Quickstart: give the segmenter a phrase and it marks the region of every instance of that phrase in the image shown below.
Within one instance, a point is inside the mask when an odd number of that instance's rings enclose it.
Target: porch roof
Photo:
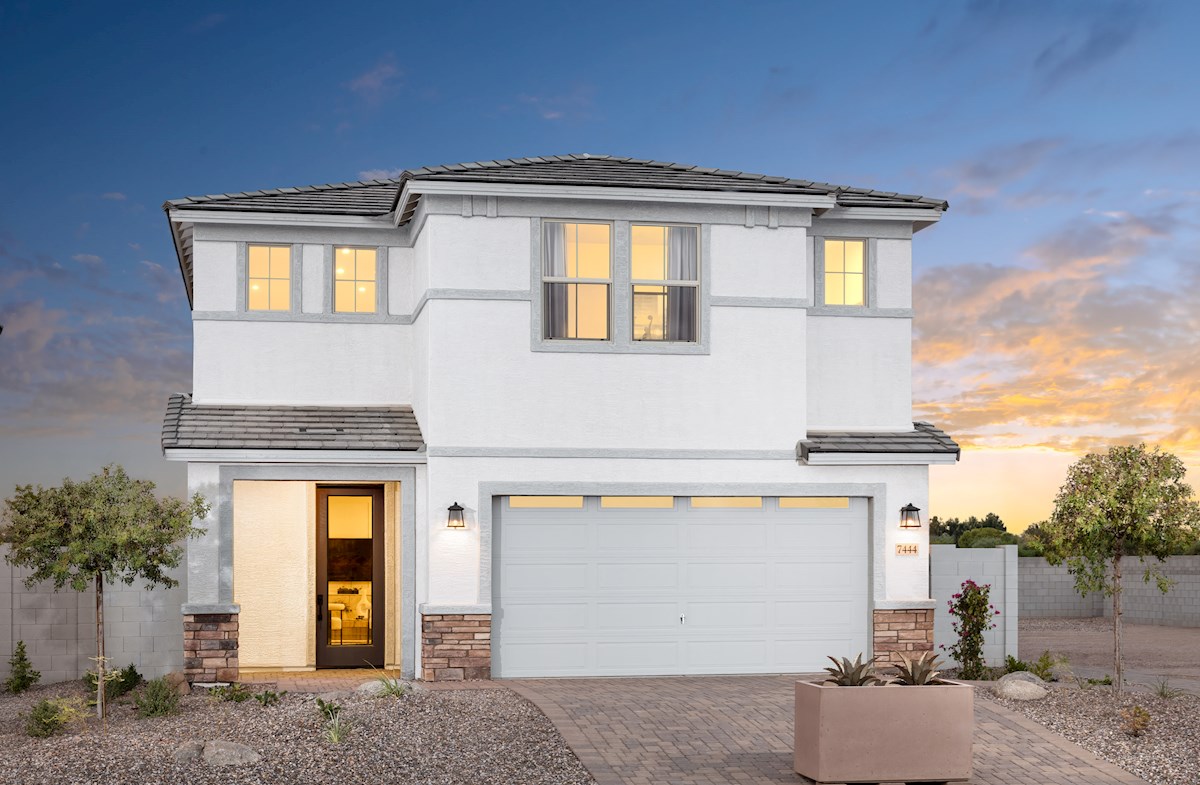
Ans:
[[[364,407],[195,405],[188,394],[172,394],[169,400],[163,426],[161,443],[163,449],[244,449],[419,451],[425,447],[419,425],[410,406]]]
[[[810,454],[823,453],[897,454],[950,454],[959,457],[960,447],[949,435],[927,422],[915,422],[913,431],[895,432],[809,432],[806,438],[797,444],[798,457],[805,461]]]

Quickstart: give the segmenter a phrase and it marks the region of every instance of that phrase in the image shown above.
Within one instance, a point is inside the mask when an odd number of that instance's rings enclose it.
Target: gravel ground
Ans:
[[[1164,699],[1145,692],[1126,692],[1119,696],[1103,686],[1086,689],[1051,685],[1050,694],[1043,699],[1032,701],[1016,701],[996,698],[986,686],[977,689],[978,695],[1013,710],[1058,733],[1104,759],[1156,785],[1195,785],[1200,782],[1200,697],[1186,694],[1172,699]],[[1145,708],[1151,715],[1150,726],[1143,736],[1134,738],[1122,731],[1119,711],[1135,705]]]
[[[1034,660],[1045,650],[1067,656],[1071,665],[1097,668],[1109,673],[1113,670],[1112,621],[1106,618],[1051,618],[1023,619],[1019,621],[1019,645],[1021,659]],[[1200,665],[1195,652],[1200,649],[1200,628],[1186,628],[1124,623],[1122,639],[1124,665],[1126,669],[1177,679],[1200,681]]]
[[[354,724],[345,740],[335,745],[324,738],[321,717],[310,695],[286,694],[277,705],[264,708],[255,700],[232,704],[196,694],[182,698],[180,713],[164,718],[137,719],[130,703],[113,706],[106,733],[92,719],[87,727],[66,729],[48,740],[27,737],[22,717],[40,699],[84,694],[80,683],[39,686],[20,696],[0,695],[0,780],[14,785],[103,783],[109,785],[273,783],[303,785],[319,783],[412,783],[444,785],[452,783],[513,783],[581,785],[594,782],[544,715],[528,701],[506,690],[420,691],[397,698],[338,694],[343,716]],[[221,739],[245,744],[263,756],[260,763],[242,767],[210,767],[200,761],[185,768],[175,764],[171,755],[183,741]]]

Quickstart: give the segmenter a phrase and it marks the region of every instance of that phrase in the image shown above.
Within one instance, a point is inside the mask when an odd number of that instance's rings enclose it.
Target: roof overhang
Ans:
[[[388,465],[413,464],[423,464],[428,461],[424,450],[413,452],[350,450],[278,450],[188,449],[168,448],[162,451],[167,460],[194,463],[221,463],[323,464]]]
[[[824,212],[821,218],[828,219],[857,220],[880,220],[912,222],[913,233],[939,222],[943,212],[941,209],[897,207],[880,207],[838,206]]]
[[[254,211],[188,209],[171,209],[168,214],[172,222],[248,225],[288,225],[343,228],[347,227],[389,229],[393,228],[394,223],[390,215],[372,216]]]
[[[788,207],[813,209],[819,211],[828,210],[836,206],[836,199],[833,195],[768,193],[687,189],[665,189],[575,185],[548,185],[493,183],[477,181],[433,181],[410,179],[405,181],[398,196],[397,207],[393,212],[395,224],[400,225],[411,217],[417,201],[422,194],[433,194],[617,201]]]
[[[803,460],[807,465],[836,465],[840,466],[857,465],[914,465],[955,464],[959,459],[958,454],[931,453],[828,453],[814,452],[807,455]]]

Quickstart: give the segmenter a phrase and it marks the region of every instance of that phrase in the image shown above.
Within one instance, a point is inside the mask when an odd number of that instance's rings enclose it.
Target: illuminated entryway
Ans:
[[[823,667],[826,655],[852,656],[871,650],[868,567],[868,499],[840,497],[514,496],[497,500],[493,567],[492,673],[503,677],[712,674],[810,672]]]
[[[385,663],[384,643],[386,634],[385,591],[384,494],[382,486],[355,486],[333,487],[319,486],[317,490],[316,639],[316,667],[382,667]]]

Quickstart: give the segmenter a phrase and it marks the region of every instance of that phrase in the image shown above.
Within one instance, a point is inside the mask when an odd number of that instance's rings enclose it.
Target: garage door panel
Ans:
[[[773,543],[777,548],[809,551],[813,550],[843,552],[859,542],[858,532],[849,523],[826,523],[786,522],[773,527]]]
[[[679,525],[674,523],[665,523],[661,522],[637,524],[623,521],[619,523],[602,523],[597,525],[597,544],[600,549],[636,549],[640,551],[659,549],[674,551],[679,547]]]
[[[603,562],[596,565],[596,585],[599,590],[640,591],[652,589],[665,590],[678,588],[678,565],[674,562],[651,561],[653,562]]]
[[[539,641],[511,642],[504,647],[499,663],[506,676],[564,675],[588,675],[591,670],[589,651],[590,645],[585,642]]]
[[[775,661],[793,670],[819,670],[829,664],[827,656],[844,657],[854,657],[859,653],[864,652],[863,642],[846,635],[831,635],[827,636],[784,638],[775,639],[773,654]],[[820,663],[819,668],[813,668],[812,663]]]
[[[767,665],[770,646],[766,638],[732,640],[724,638],[686,640],[683,644],[683,658],[685,667],[692,671],[727,672],[731,673],[747,669],[761,669]]]
[[[679,642],[666,638],[631,641],[601,641],[596,644],[596,663],[598,671],[603,675],[652,674],[670,674],[679,672],[680,665]]]
[[[623,629],[674,631],[679,625],[678,603],[674,601],[657,602],[651,601],[632,601],[615,603],[601,602],[596,605],[596,626],[599,631],[607,632]]]
[[[842,558],[818,561],[813,560],[776,562],[773,577],[773,587],[777,590],[783,592],[807,591],[825,594],[842,594],[854,590],[861,571],[857,559]]]
[[[540,522],[518,523],[505,531],[505,535],[513,547],[520,550],[587,551],[591,549],[590,528],[581,520],[571,523],[560,519]]]
[[[586,629],[590,626],[589,619],[590,608],[587,602],[568,603],[556,602],[523,602],[513,601],[505,604],[503,616],[513,630],[533,631]]]
[[[821,628],[844,629],[847,618],[853,618],[866,612],[865,598],[861,600],[833,596],[801,600],[777,600],[774,604],[774,622],[777,629],[784,630]]]
[[[768,528],[765,524],[740,524],[732,522],[695,523],[686,527],[687,546],[691,552],[702,551],[715,551],[719,553],[741,550],[762,551],[767,544]]]
[[[692,601],[684,603],[687,630],[728,629],[765,629],[770,615],[770,603],[765,600],[735,602],[721,601]]]
[[[541,594],[547,591],[580,590],[588,587],[589,564],[585,562],[555,564],[519,562],[506,565],[503,575],[503,590],[510,595],[531,591]]]
[[[689,560],[685,567],[685,586],[690,590],[704,591],[722,589],[761,589],[767,586],[767,562],[762,560],[738,562],[725,561],[699,562]]]

